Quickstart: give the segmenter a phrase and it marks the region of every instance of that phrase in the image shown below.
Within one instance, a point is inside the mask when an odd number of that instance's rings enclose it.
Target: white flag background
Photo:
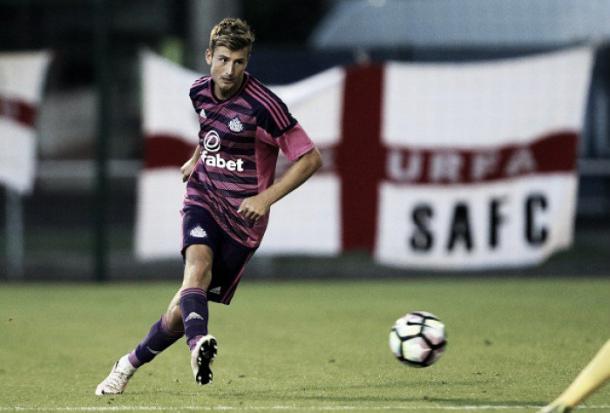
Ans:
[[[259,253],[333,255],[343,251],[346,245],[360,245],[346,230],[364,223],[352,220],[370,216],[376,230],[364,244],[381,263],[409,268],[462,269],[533,265],[545,259],[551,252],[571,245],[577,192],[576,147],[582,127],[592,64],[592,49],[581,48],[524,58],[467,64],[432,64],[388,63],[379,70],[353,68],[334,68],[291,85],[271,88],[280,96],[319,147],[325,159],[325,169],[272,208],[270,224]],[[138,221],[136,231],[136,252],[141,259],[176,257],[180,244],[180,210],[184,189],[178,168],[191,154],[197,141],[198,123],[187,94],[191,83],[200,76],[147,52],[143,54],[144,126],[146,146],[158,148],[148,151],[139,181]],[[344,109],[345,96],[358,96],[364,85],[383,89],[366,95],[370,99],[380,95],[381,102],[358,101],[355,111]],[[357,182],[374,182],[378,182],[372,199],[360,198]],[[375,162],[383,163],[383,168],[373,168],[362,148],[363,143]],[[359,136],[357,125],[367,121],[367,136]],[[351,185],[342,185],[346,171],[360,176],[349,176]],[[366,80],[368,75],[379,76],[379,82]],[[344,214],[365,208],[365,214]]]
[[[583,48],[534,57],[476,64],[442,65],[390,64],[386,66],[382,134],[384,145],[395,150],[388,158],[388,178],[380,186],[377,240],[375,256],[382,263],[407,267],[451,269],[487,268],[497,266],[521,266],[541,262],[552,252],[571,245],[577,192],[576,141],[582,129],[592,62],[592,50]],[[557,159],[558,152],[569,152],[570,159]]]
[[[259,250],[260,254],[317,254],[322,255],[337,254],[341,251],[340,214],[340,179],[336,173],[320,171],[302,186],[277,203],[272,208],[269,226]],[[271,88],[287,105],[292,114],[300,123],[321,150],[327,167],[332,171],[333,160],[324,155],[332,155],[332,148],[336,146],[340,140],[345,73],[343,69],[334,68],[291,85]]]
[[[192,83],[200,76],[150,52],[141,52],[143,129],[146,149],[156,141],[164,139],[171,141],[174,146],[191,148],[191,155],[198,142],[198,121],[188,95]],[[179,169],[181,163],[150,168],[146,167],[138,176],[138,197],[135,236],[135,250],[138,257],[145,259],[169,257],[175,257],[181,246],[180,219],[179,211],[181,207],[185,189]],[[184,152],[183,161],[188,160],[188,152]],[[151,156],[147,151],[145,157]]]
[[[35,118],[41,98],[42,87],[50,57],[48,52],[17,52],[13,53],[0,53],[0,182],[12,189],[23,194],[31,192],[34,183],[36,162],[36,143]]]

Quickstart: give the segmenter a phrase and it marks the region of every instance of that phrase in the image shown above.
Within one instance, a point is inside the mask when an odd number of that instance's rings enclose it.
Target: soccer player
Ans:
[[[246,22],[235,18],[225,18],[212,29],[205,57],[211,73],[195,81],[190,90],[190,97],[200,123],[199,142],[192,156],[181,168],[183,180],[187,182],[182,214],[184,273],[182,283],[166,311],[132,352],[126,354],[115,363],[110,373],[96,388],[96,395],[121,394],[137,369],[170,346],[184,335],[191,354],[191,367],[197,384],[203,385],[212,382],[211,366],[217,351],[217,341],[208,331],[208,301],[229,305],[234,294],[246,264],[260,244],[267,225],[271,206],[306,181],[322,165],[319,151],[282,101],[259,81],[246,71],[255,36]],[[280,149],[293,163],[280,178],[274,180],[277,157]]]
[[[557,399],[539,411],[539,413],[568,413],[592,393],[610,379],[610,340],[608,340],[593,358],[568,387]]]

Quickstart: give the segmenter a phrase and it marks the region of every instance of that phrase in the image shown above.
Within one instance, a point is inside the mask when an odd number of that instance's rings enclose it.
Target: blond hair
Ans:
[[[225,18],[214,26],[210,33],[209,48],[213,53],[218,46],[223,46],[233,51],[240,50],[246,47],[251,51],[255,38],[255,37],[249,25],[244,21],[238,18]]]

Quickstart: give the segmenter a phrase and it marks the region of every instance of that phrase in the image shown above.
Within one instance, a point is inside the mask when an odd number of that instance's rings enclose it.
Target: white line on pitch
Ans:
[[[481,405],[459,406],[367,406],[348,405],[328,406],[301,406],[285,405],[263,406],[220,406],[182,406],[178,407],[172,406],[115,406],[49,407],[32,407],[18,406],[12,407],[0,406],[0,412],[40,412],[44,411],[53,412],[112,412],[133,411],[150,412],[161,411],[279,411],[320,411],[324,412],[341,411],[355,411],[359,410],[376,411],[396,410],[407,411],[435,410],[440,411],[474,411],[517,410],[527,410],[538,409],[542,406],[530,405],[518,405],[514,406],[504,405]],[[610,405],[594,405],[592,406],[582,406],[581,409],[610,409]]]
[[[474,406],[360,406],[353,405],[327,406],[302,406],[277,405],[273,406],[182,406],[178,407],[174,406],[110,406],[52,407],[0,406],[0,412],[117,412],[132,411],[149,412],[206,411],[284,411],[288,412],[293,411],[330,412],[357,410],[378,411],[391,410],[414,411],[424,410],[457,411],[514,410],[533,410],[538,409],[542,406],[527,405],[509,406],[486,405]],[[610,405],[599,405],[597,406],[581,406],[587,409],[610,409]]]

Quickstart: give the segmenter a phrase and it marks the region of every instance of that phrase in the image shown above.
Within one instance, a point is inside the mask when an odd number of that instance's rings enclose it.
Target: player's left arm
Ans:
[[[315,147],[302,156],[290,166],[288,170],[273,184],[263,191],[255,196],[244,199],[237,212],[249,220],[256,221],[268,213],[272,205],[297,188],[313,175],[322,165],[320,153]]]

